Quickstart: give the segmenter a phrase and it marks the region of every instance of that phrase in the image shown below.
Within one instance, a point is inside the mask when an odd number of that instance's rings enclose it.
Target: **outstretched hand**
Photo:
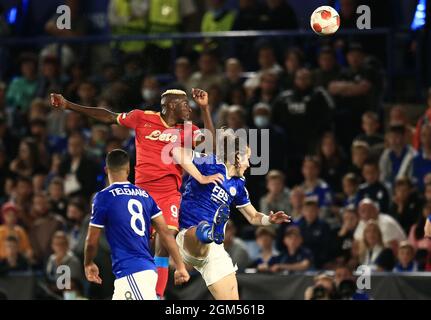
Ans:
[[[269,219],[270,223],[275,224],[287,223],[291,222],[291,217],[282,211],[279,211],[275,213],[272,211],[271,210],[269,217]]]

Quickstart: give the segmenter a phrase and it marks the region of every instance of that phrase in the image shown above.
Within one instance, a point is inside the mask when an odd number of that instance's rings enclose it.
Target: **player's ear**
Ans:
[[[104,171],[107,176],[108,174],[108,169],[106,165],[104,168]]]

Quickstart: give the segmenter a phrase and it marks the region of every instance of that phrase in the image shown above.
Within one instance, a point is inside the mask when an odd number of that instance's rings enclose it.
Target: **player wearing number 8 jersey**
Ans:
[[[175,278],[178,284],[188,280],[188,274],[181,260],[174,238],[169,232],[160,209],[152,198],[146,191],[139,188],[127,181],[129,170],[129,158],[126,152],[121,150],[113,150],[108,155],[106,161],[107,170],[110,186],[97,193],[93,201],[92,212],[85,249],[85,271],[87,279],[97,283],[101,283],[98,273],[98,269],[93,260],[96,254],[101,229],[105,228],[107,240],[111,248],[112,258],[112,269],[116,278],[113,299],[129,299],[138,300],[156,299],[156,292],[157,272],[155,263],[149,247],[150,225],[153,225],[159,234],[163,243],[175,261],[177,269]]]

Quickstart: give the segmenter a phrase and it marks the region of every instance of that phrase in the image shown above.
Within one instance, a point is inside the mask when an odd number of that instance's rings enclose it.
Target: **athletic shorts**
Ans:
[[[194,267],[202,276],[207,286],[210,286],[228,275],[236,272],[238,268],[233,263],[231,258],[224,248],[223,244],[217,244],[213,242],[209,244],[209,251],[206,258],[197,258],[189,254],[184,247],[184,236],[187,229],[183,229],[177,234],[176,240],[179,250],[184,262]]]
[[[181,197],[178,187],[174,179],[167,179],[166,177],[156,181],[152,182],[148,182],[144,184],[137,186],[148,192],[155,201],[161,210],[166,223],[169,229],[179,231],[179,212]]]
[[[137,272],[127,276],[119,278],[114,281],[114,292],[112,300],[157,300],[156,289],[156,285],[158,277],[156,272],[153,270],[145,270],[143,271]]]

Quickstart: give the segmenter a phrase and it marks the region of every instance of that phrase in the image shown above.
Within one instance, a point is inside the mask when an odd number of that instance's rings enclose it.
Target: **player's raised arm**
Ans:
[[[102,279],[99,276],[99,270],[97,266],[94,262],[94,258],[96,257],[98,249],[99,244],[99,240],[102,228],[95,227],[90,225],[88,229],[88,232],[85,244],[84,255],[84,261],[85,275],[88,281],[100,284],[102,283]]]
[[[268,216],[262,213],[257,211],[255,207],[251,203],[237,209],[243,214],[250,224],[255,225],[261,225],[265,226],[275,224],[287,223],[291,222],[291,217],[282,211],[279,211],[275,213],[272,210]]]
[[[224,179],[223,175],[219,173],[213,175],[207,176],[202,175],[193,162],[193,150],[188,149],[181,147],[176,147],[172,150],[172,154],[175,161],[177,163],[190,175],[194,178],[201,184],[219,183],[222,184]]]
[[[208,93],[202,89],[192,88],[192,96],[194,100],[199,106],[202,112],[202,117],[205,129],[208,130],[205,136],[205,140],[210,139],[210,137],[212,141],[213,151],[215,150],[216,142],[216,133],[214,125],[212,119],[208,99]]]
[[[117,123],[118,114],[102,108],[88,107],[82,106],[71,102],[66,99],[60,94],[51,93],[51,105],[56,108],[63,109],[71,110],[85,115],[106,124],[113,124]]]
[[[176,285],[182,284],[188,281],[190,277],[187,271],[180,255],[179,250],[174,237],[169,231],[169,230],[162,215],[152,218],[152,224],[159,236],[164,246],[168,251],[170,256],[173,258],[176,268],[175,274],[174,276]]]

